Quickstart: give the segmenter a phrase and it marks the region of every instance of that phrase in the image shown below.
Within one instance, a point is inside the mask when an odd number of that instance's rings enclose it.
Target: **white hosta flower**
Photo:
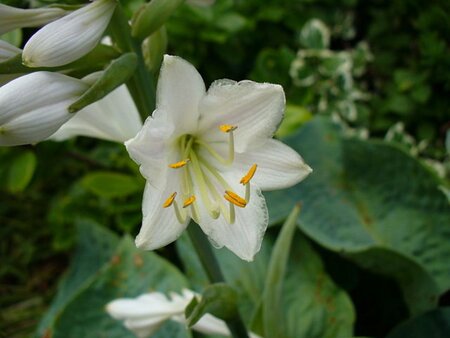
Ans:
[[[54,67],[64,65],[74,61],[88,53],[98,44],[102,37],[103,33],[108,25],[116,5],[116,0],[95,0],[94,2],[63,17],[45,26],[35,33],[26,44],[23,51],[23,62],[26,66],[33,67]]]
[[[180,58],[166,55],[161,70],[157,91],[157,108],[139,133],[125,144],[130,155],[140,166],[140,171],[147,180],[143,201],[143,224],[136,241],[137,246],[146,249],[155,249],[174,241],[186,227],[191,218],[198,224],[216,247],[225,246],[243,259],[250,261],[259,250],[268,222],[267,208],[261,190],[271,190],[289,187],[299,182],[312,171],[293,149],[271,138],[283,116],[285,101],[283,89],[278,85],[248,81],[236,82],[229,80],[220,80],[213,83],[207,92],[201,76],[192,65]]]
[[[149,337],[159,329],[165,321],[170,320],[185,324],[186,320],[184,314],[185,309],[194,296],[200,297],[190,290],[184,289],[181,295],[175,293],[171,293],[169,298],[159,292],[154,292],[142,295],[136,298],[129,298],[117,299],[109,303],[106,307],[107,311],[113,318],[124,321],[124,325],[138,337],[143,338]],[[191,328],[205,334],[226,336],[230,336],[230,332],[226,326],[225,322],[210,314],[206,314]],[[259,338],[256,334],[250,333],[250,337],[255,338]]]
[[[25,27],[35,27],[47,24],[47,23],[64,16],[67,12],[62,9],[56,8],[23,9],[13,7],[2,4],[0,4],[0,35],[15,29]]]
[[[35,72],[18,78],[0,87],[0,146],[11,146],[34,143],[44,140],[54,133],[57,129],[74,115],[69,113],[67,109],[69,105],[75,101],[82,93],[88,89],[88,85],[81,81],[58,73],[42,72]]]
[[[122,143],[135,136],[142,127],[142,122],[138,111],[125,85],[122,85],[102,99],[88,106],[75,114],[75,116],[66,123],[54,134],[50,138],[51,140],[62,141],[77,136],[87,136]]]
[[[7,42],[2,40],[0,40],[0,62],[3,62],[21,53],[23,51],[22,50]]]

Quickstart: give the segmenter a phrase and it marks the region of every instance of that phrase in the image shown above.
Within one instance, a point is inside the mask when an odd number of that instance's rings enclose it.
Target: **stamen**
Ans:
[[[223,124],[225,125],[220,125],[219,128],[222,132],[227,133],[231,132],[237,129],[237,126],[230,125],[228,124]]]
[[[235,222],[235,209],[234,204],[230,203],[229,204],[229,219],[227,220],[229,223],[230,224],[234,224]]]
[[[183,208],[185,208],[189,206],[193,203],[194,203],[196,199],[195,195],[192,195],[189,197],[184,201]]]
[[[253,177],[255,173],[257,168],[257,164],[253,164],[251,168],[249,170],[246,175],[241,178],[240,183],[244,185],[247,185]]]
[[[183,210],[180,210],[176,201],[174,201],[173,204],[175,212],[177,219],[178,220],[180,224],[184,224],[187,220],[188,216]]]
[[[163,208],[167,208],[171,206],[173,203],[177,194],[177,192],[172,193],[169,197],[170,198],[167,198],[163,205]]]
[[[167,165],[171,168],[176,169],[184,167],[190,160],[188,157],[187,159],[171,164]]]
[[[248,204],[250,201],[250,184],[246,184],[245,187],[246,191],[245,192],[245,199],[247,202]]]
[[[232,191],[226,190],[225,193],[224,198],[231,203],[239,207],[243,208],[247,205],[247,201]]]

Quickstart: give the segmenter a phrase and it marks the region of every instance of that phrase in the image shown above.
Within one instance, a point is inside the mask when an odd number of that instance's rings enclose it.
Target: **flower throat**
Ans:
[[[199,213],[196,193],[198,193],[210,217],[216,219],[222,214],[226,221],[230,224],[235,223],[235,206],[242,208],[246,207],[250,200],[250,182],[256,171],[257,165],[255,164],[250,168],[246,175],[241,178],[240,183],[245,186],[245,198],[241,197],[224,178],[215,165],[217,162],[224,166],[229,166],[233,165],[235,152],[234,147],[234,132],[238,126],[226,125],[220,125],[218,130],[228,135],[228,150],[226,158],[217,152],[211,145],[194,135],[187,134],[180,137],[177,141],[178,154],[181,160],[168,166],[175,170],[181,170],[181,181],[180,194],[183,201],[182,208],[179,208],[176,199],[178,192],[173,192],[166,200],[163,205],[164,209],[173,206],[178,220],[181,223],[186,222],[188,215],[187,208],[190,208],[191,216],[195,222],[199,223]],[[208,159],[200,153],[205,154],[205,150],[210,155]],[[224,195],[218,191],[224,191]]]

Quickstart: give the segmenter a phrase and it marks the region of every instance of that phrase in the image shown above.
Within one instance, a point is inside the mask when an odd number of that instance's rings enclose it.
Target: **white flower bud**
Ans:
[[[44,25],[51,21],[60,18],[67,13],[63,9],[55,8],[26,9],[16,8],[2,4],[0,4],[0,35],[12,30],[19,28],[26,27],[34,27]]]
[[[44,140],[57,131],[59,127],[72,117],[75,114],[70,114],[67,109],[69,105],[75,101],[82,93],[88,89],[88,85],[80,80],[57,73],[43,72],[34,72],[16,79],[0,87],[0,146],[11,146],[34,143]]]
[[[67,64],[76,60],[91,51],[99,42],[103,33],[107,27],[115,8],[116,4],[116,0],[97,0],[92,3],[72,13],[45,26],[33,35],[24,47],[23,54],[23,63],[29,67],[55,67]]]
[[[21,49],[18,48],[5,41],[1,40],[0,41],[0,62],[3,62],[21,53]]]

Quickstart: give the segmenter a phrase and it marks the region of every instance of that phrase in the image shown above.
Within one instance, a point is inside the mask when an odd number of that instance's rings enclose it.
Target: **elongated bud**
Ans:
[[[163,25],[160,29],[155,32],[145,40],[142,47],[146,66],[155,74],[158,74],[161,65],[163,60],[163,57],[167,49],[167,44],[168,42],[166,29]]]
[[[1,40],[0,41],[0,62],[3,62],[21,53],[23,51],[22,50],[12,45],[5,41]]]
[[[29,67],[55,67],[65,65],[78,59],[92,50],[99,42],[103,33],[108,25],[116,5],[116,0],[97,0],[92,3],[74,12],[45,26],[32,36],[25,46],[23,52],[23,63]]]
[[[0,87],[0,146],[11,146],[34,143],[44,140],[54,133],[63,124],[74,115],[68,112],[68,106],[78,98],[89,86],[80,80],[57,73],[43,72],[34,72],[16,79]]]
[[[152,0],[145,5],[134,15],[132,23],[132,35],[142,40],[151,35],[163,25],[177,8],[182,4],[184,0]]]
[[[67,12],[62,9],[58,8],[23,9],[13,7],[0,4],[0,35],[15,29],[25,27],[35,27],[47,24],[47,23],[64,16]]]

